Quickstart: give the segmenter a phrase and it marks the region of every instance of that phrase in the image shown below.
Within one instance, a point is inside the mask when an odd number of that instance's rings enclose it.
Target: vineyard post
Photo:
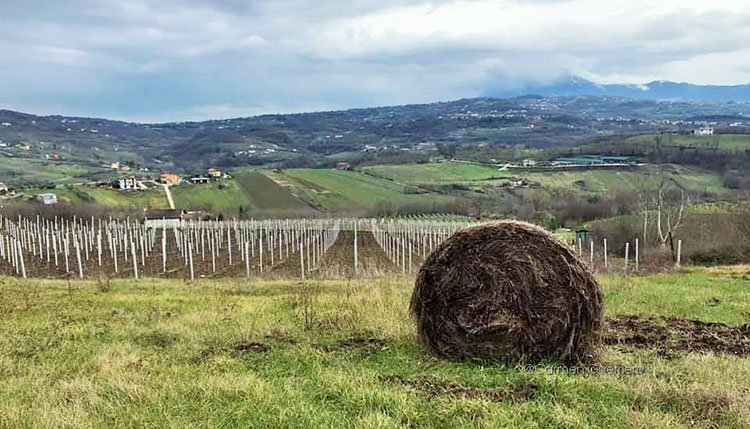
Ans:
[[[112,240],[111,245],[112,243],[113,255],[114,267],[115,273],[118,273],[118,267],[117,248],[117,242],[116,240]]]
[[[354,225],[354,269],[356,275],[358,271],[358,258],[357,227],[357,221],[355,218]]]
[[[193,254],[192,241],[188,242],[189,261],[190,271],[191,281],[195,281],[194,269],[193,258]]]
[[[245,255],[246,273],[246,277],[250,279],[250,263],[249,246],[249,242],[245,241],[244,251]]]
[[[136,255],[136,251],[134,241],[130,240],[132,258],[134,273],[135,280],[138,280],[138,263]]]
[[[300,256],[301,279],[305,281],[305,272],[304,255],[302,242],[300,240],[299,244]]]
[[[626,273],[628,269],[629,256],[630,248],[630,242],[626,243],[625,252],[625,260],[624,267]]]
[[[260,273],[263,273],[263,242],[262,235],[259,239],[259,267]]]
[[[639,242],[638,238],[636,238],[634,243],[635,243],[634,253],[635,271],[639,271]]]
[[[80,245],[77,239],[75,241],[75,245],[77,260],[79,271],[79,278],[83,279],[83,274],[82,263],[81,258]]]
[[[608,266],[608,255],[607,244],[607,240],[606,237],[603,241],[604,249],[604,267],[607,268]]]
[[[23,279],[27,278],[25,266],[23,253],[20,242],[16,242],[18,243],[18,251],[20,266],[21,271]]]

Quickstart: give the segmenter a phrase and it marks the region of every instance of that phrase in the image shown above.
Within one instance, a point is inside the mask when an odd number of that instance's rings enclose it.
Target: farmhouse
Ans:
[[[199,176],[195,176],[190,179],[190,183],[197,184],[206,184],[210,183],[210,178],[208,177]]]
[[[217,169],[212,168],[207,170],[207,176],[213,178],[221,178],[222,176],[222,171]]]
[[[148,188],[141,182],[134,177],[125,177],[113,182],[113,188],[123,190],[144,190]]]
[[[56,195],[52,193],[45,193],[37,195],[37,200],[41,202],[46,205],[50,205],[55,204],[58,202]]]
[[[714,128],[710,126],[702,126],[692,131],[694,132],[691,133],[696,136],[713,136],[714,134]]]
[[[164,184],[172,185],[176,185],[180,183],[181,178],[178,174],[170,173],[165,173],[160,176],[160,182]]]
[[[342,170],[351,170],[351,167],[349,163],[347,162],[342,162],[344,161],[337,163],[337,169]]]
[[[184,226],[186,221],[188,218],[188,212],[183,209],[154,209],[145,211],[144,216],[144,224],[146,228],[165,228],[169,229],[180,228]]]

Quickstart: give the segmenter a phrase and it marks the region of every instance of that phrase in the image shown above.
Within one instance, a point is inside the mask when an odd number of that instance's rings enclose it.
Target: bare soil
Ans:
[[[700,352],[712,352],[729,354],[745,357],[750,356],[750,325],[746,324],[738,327],[733,327],[720,323],[713,323],[669,317],[663,318],[654,318],[635,316],[625,316],[606,320],[603,339],[605,344],[630,346],[638,348],[656,349],[661,356],[667,358],[674,357],[677,353]]]

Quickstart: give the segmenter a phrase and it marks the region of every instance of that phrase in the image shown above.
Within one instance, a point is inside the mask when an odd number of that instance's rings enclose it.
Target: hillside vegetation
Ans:
[[[659,144],[663,147],[680,147],[691,148],[714,149],[724,151],[746,150],[750,149],[750,134],[719,134],[711,136],[675,135],[660,136],[654,135],[644,135],[629,137],[625,143],[640,146],[656,147],[657,143],[657,136],[659,139]]]

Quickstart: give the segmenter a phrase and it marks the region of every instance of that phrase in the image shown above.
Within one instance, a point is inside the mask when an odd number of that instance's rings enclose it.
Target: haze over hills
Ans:
[[[597,96],[622,97],[643,100],[677,101],[722,103],[727,102],[750,102],[750,84],[729,86],[707,85],[698,85],[665,81],[656,81],[645,84],[599,84],[576,76],[568,76],[549,84],[532,84],[514,88],[505,88],[501,86],[488,89],[483,95],[493,97],[511,97],[531,94],[543,96]]]

